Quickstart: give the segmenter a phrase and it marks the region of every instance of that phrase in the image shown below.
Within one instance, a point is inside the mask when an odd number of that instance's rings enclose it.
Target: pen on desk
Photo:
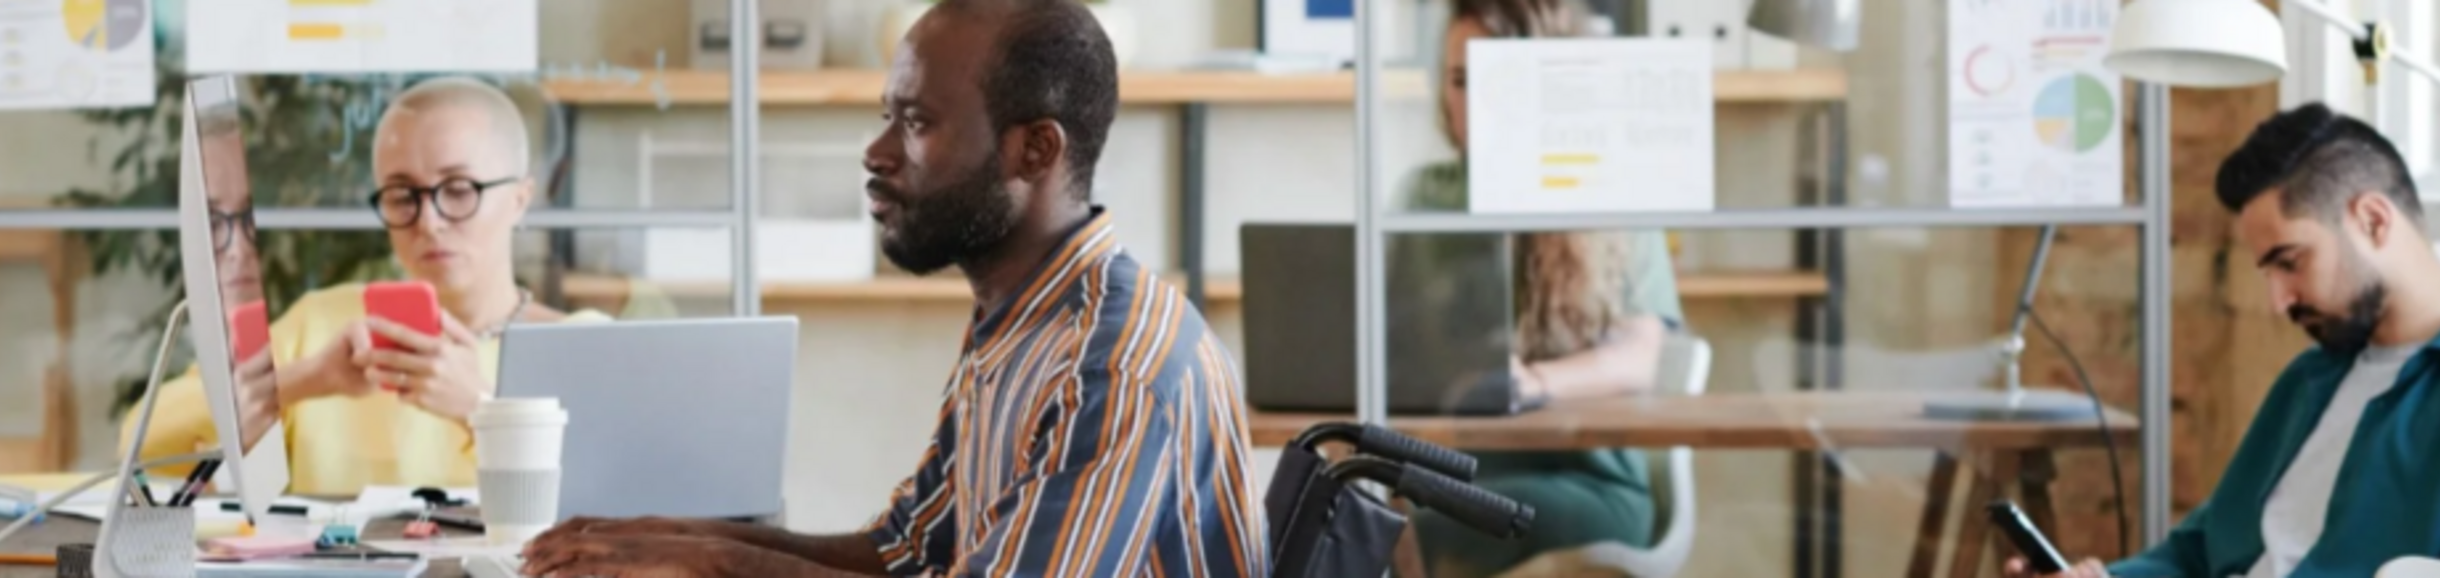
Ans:
[[[304,554],[299,557],[303,559],[326,560],[360,560],[364,561],[381,560],[416,560],[421,558],[420,554],[408,552],[317,552]]]
[[[0,554],[0,565],[57,566],[57,560],[55,556],[49,555],[34,555]]]
[[[486,531],[484,524],[478,519],[470,517],[458,517],[433,514],[428,516],[429,520],[437,525],[462,530],[479,532]]]
[[[272,505],[267,508],[267,513],[274,515],[296,516],[300,517],[309,516],[309,510],[307,506],[291,505]],[[240,502],[230,501],[222,501],[219,508],[225,512],[239,512],[243,510]]]

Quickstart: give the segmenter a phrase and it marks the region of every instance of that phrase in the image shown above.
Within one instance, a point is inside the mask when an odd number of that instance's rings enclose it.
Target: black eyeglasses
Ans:
[[[252,211],[242,211],[230,213],[210,209],[209,213],[210,221],[209,230],[211,234],[215,251],[225,251],[232,245],[235,239],[241,236],[251,240],[257,232]]]
[[[379,188],[370,197],[368,201],[386,226],[394,228],[410,227],[418,223],[426,204],[430,204],[439,216],[453,222],[463,221],[472,217],[481,209],[483,194],[488,190],[518,181],[522,177],[506,177],[489,181],[477,181],[471,178],[451,177],[432,187],[418,187],[406,185],[390,185]]]

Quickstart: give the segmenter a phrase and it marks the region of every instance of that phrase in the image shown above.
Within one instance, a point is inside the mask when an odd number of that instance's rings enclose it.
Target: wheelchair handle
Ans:
[[[1330,478],[1343,482],[1353,479],[1364,479],[1392,487],[1395,494],[1407,497],[1476,530],[1504,539],[1514,538],[1529,531],[1536,514],[1533,508],[1428,469],[1368,456],[1356,456],[1332,465],[1327,474]]]
[[[1398,480],[1396,492],[1472,528],[1502,539],[1512,539],[1529,531],[1536,514],[1532,508],[1475,486],[1425,469],[1409,467]]]
[[[1291,442],[1291,447],[1312,451],[1315,446],[1328,441],[1341,441],[1353,443],[1358,454],[1371,454],[1399,463],[1417,465],[1462,482],[1473,480],[1478,464],[1473,457],[1455,450],[1420,440],[1379,425],[1333,422],[1317,425],[1303,432]]]

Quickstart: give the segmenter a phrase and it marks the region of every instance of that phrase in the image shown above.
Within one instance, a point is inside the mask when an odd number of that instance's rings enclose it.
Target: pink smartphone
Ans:
[[[365,289],[363,300],[367,315],[387,320],[426,335],[439,336],[443,330],[442,315],[434,289],[427,283],[415,281],[373,283]],[[373,333],[372,346],[383,349],[400,349],[400,346],[379,333]]]
[[[257,300],[241,304],[229,313],[229,319],[234,359],[241,363],[257,354],[269,345],[268,323],[266,306],[263,301]]]

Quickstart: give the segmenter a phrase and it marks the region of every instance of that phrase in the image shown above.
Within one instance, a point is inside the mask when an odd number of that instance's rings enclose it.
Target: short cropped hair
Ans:
[[[2347,202],[2362,192],[2380,192],[2409,216],[2414,226],[2420,231],[2422,211],[2413,178],[2394,145],[2366,123],[2335,112],[2320,103],[2312,103],[2276,115],[2258,125],[2242,146],[2221,163],[2216,182],[2218,199],[2231,211],[2237,211],[2263,194],[2279,191],[2282,210],[2294,216],[2313,216],[2330,222],[2339,219]]]
[[[518,171],[518,175],[484,175],[485,179],[511,176],[532,177],[532,152],[527,124],[519,107],[505,92],[485,82],[470,77],[440,77],[416,83],[395,97],[384,114],[380,126],[385,127],[398,115],[447,107],[467,106],[483,111],[487,118],[489,135],[498,147],[500,154],[512,156],[503,160],[506,166]]]
[[[1003,23],[997,42],[998,62],[985,72],[981,87],[995,132],[1047,118],[1057,122],[1069,140],[1065,159],[1071,176],[1070,191],[1080,199],[1090,199],[1091,182],[1118,105],[1116,61],[1111,42],[1093,14],[1074,0],[1004,0],[999,15]]]

